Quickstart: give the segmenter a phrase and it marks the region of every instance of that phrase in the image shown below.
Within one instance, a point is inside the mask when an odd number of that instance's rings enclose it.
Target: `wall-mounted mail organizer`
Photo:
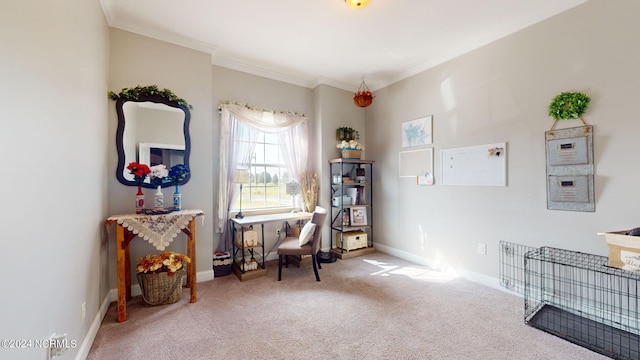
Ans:
[[[559,210],[595,212],[594,183],[593,127],[588,125],[586,126],[555,130],[550,130],[545,133],[546,145],[547,198],[547,208],[551,210]]]

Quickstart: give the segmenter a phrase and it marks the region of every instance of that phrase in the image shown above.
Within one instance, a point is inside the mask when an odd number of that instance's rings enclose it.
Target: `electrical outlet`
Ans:
[[[53,334],[49,340],[48,355],[48,359],[52,359],[54,357],[62,356],[68,348],[67,339],[67,334],[66,333],[62,334]]]
[[[280,237],[281,231],[281,229],[276,229],[276,236],[279,237]]]
[[[479,254],[486,255],[487,251],[486,246],[486,244],[479,243],[477,246],[477,251]]]
[[[81,321],[84,321],[86,316],[86,302],[83,302],[81,305]]]

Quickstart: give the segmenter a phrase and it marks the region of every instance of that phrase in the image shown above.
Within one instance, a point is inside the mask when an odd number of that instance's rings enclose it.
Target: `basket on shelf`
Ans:
[[[232,271],[232,263],[233,263],[230,252],[215,252],[213,258],[213,264],[214,278],[229,275]]]
[[[356,149],[342,149],[342,157],[343,159],[352,160],[360,160],[361,158],[362,150]]]
[[[142,296],[145,302],[150,305],[159,305],[176,303],[181,300],[184,269],[182,269],[169,276],[169,272],[147,273],[138,273],[137,278],[142,292]]]

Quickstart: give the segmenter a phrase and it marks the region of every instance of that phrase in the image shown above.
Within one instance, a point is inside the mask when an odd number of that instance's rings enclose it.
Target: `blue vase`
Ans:
[[[177,184],[175,187],[175,191],[173,195],[173,206],[177,212],[181,210],[181,195],[179,191],[179,187]]]

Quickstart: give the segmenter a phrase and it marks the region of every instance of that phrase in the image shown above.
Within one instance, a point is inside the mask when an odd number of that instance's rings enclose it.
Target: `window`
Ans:
[[[249,183],[243,184],[242,191],[242,211],[253,209],[263,209],[288,208],[293,207],[293,201],[292,196],[286,193],[286,184],[292,181],[291,177],[286,167],[281,153],[277,134],[260,132],[249,164],[241,164],[241,168],[250,169],[250,176]],[[240,195],[236,200],[234,207],[236,210],[240,208]]]

